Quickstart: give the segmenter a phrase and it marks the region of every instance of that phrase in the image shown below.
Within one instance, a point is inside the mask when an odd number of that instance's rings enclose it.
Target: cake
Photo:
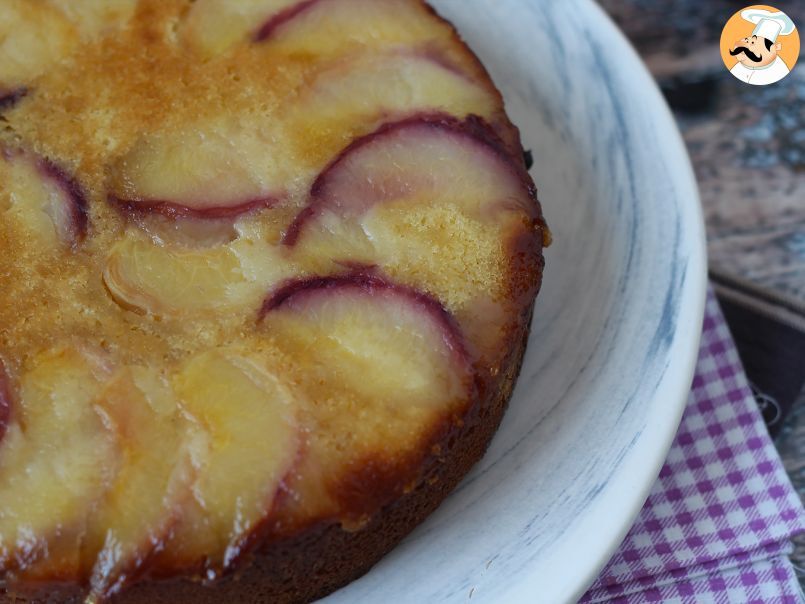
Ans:
[[[549,239],[518,135],[487,72],[452,27],[421,0],[0,0],[0,586],[5,602],[303,602],[324,595],[361,575],[434,510],[483,453],[497,428],[519,371]]]

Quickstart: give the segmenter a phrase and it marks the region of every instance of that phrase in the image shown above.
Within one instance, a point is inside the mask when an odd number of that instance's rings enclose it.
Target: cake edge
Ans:
[[[182,579],[162,582],[151,581],[135,584],[113,601],[117,604],[218,604],[223,601],[246,603],[296,604],[321,598],[363,576],[441,505],[486,452],[501,423],[520,373],[529,337],[534,305],[529,310],[517,345],[497,385],[486,401],[479,401],[470,412],[460,432],[453,434],[454,444],[443,458],[430,457],[422,479],[414,490],[385,508],[364,528],[355,532],[346,531],[338,524],[319,526],[286,541],[272,543],[268,551],[256,554],[252,563],[240,574],[210,586]]]
[[[533,303],[527,313],[515,348],[505,371],[500,374],[496,390],[490,391],[486,401],[476,401],[460,431],[447,437],[454,443],[444,457],[430,456],[421,481],[415,489],[382,510],[360,531],[347,531],[339,524],[321,525],[284,541],[271,543],[267,551],[259,552],[242,572],[211,585],[184,579],[138,582],[111,600],[116,604],[218,604],[222,602],[292,604],[312,601],[330,594],[364,575],[441,505],[486,452],[502,421],[522,367],[530,332],[530,326],[534,308]],[[84,601],[84,593],[73,585],[51,591],[44,599],[34,597],[29,599],[20,594],[0,594],[0,604],[47,602],[78,604]]]

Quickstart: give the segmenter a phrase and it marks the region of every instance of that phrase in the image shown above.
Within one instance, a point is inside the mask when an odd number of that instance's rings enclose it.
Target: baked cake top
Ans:
[[[419,0],[79,0],[0,0],[0,522],[0,567],[14,584],[67,580],[85,583],[97,600],[113,593],[138,575],[197,574],[210,580],[231,569],[253,546],[327,520],[356,530],[383,506],[419,483],[424,458],[440,455],[439,444],[474,406],[483,405],[523,331],[541,277],[544,226],[517,135],[487,74],[451,28]]]

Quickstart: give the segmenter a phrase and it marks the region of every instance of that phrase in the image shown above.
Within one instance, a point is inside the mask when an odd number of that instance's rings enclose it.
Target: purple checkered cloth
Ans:
[[[580,602],[586,603],[603,602],[641,603],[646,602],[713,603],[796,603],[805,602],[788,555],[791,551],[791,537],[805,530],[805,510],[786,473],[756,405],[728,329],[713,293],[708,298],[698,364],[686,411],[664,467],[640,515],[618,551]]]

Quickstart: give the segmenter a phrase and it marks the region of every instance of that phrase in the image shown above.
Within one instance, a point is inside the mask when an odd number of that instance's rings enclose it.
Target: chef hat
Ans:
[[[775,42],[779,35],[790,35],[794,30],[794,24],[792,20],[782,12],[773,12],[762,9],[747,9],[741,12],[742,18],[756,25],[752,35],[756,35]]]

